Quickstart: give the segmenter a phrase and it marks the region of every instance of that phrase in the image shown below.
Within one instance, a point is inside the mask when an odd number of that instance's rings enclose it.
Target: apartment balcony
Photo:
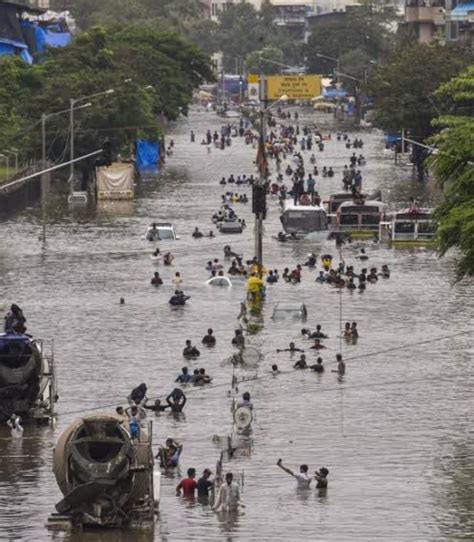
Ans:
[[[405,23],[431,23],[437,26],[443,26],[446,21],[446,17],[444,8],[437,6],[405,6]]]

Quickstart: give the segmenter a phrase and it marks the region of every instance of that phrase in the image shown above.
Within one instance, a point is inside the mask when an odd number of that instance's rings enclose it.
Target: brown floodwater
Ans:
[[[196,225],[203,231],[212,229],[211,214],[218,208],[223,188],[217,183],[222,176],[254,173],[255,151],[238,138],[228,150],[209,153],[198,143],[208,127],[219,128],[221,121],[212,114],[193,111],[188,119],[174,126],[175,154],[168,162],[166,174],[141,184],[134,203],[109,204],[70,215],[63,197],[54,197],[48,208],[48,243],[44,248],[38,240],[42,228],[39,204],[1,222],[0,288],[4,311],[14,301],[24,309],[30,333],[43,338],[54,338],[59,388],[58,417],[55,429],[26,427],[23,440],[12,441],[6,428],[0,431],[0,540],[55,540],[96,542],[169,540],[226,541],[339,541],[474,540],[474,474],[472,337],[474,302],[472,281],[453,283],[453,255],[441,260],[429,249],[403,250],[368,244],[369,266],[390,265],[391,278],[368,286],[364,293],[338,292],[314,282],[315,272],[304,271],[301,284],[293,286],[282,282],[268,287],[261,332],[246,339],[266,354],[255,379],[240,385],[240,392],[250,391],[254,402],[253,445],[249,455],[224,464],[241,482],[246,508],[236,517],[222,518],[203,505],[177,498],[174,488],[189,467],[214,469],[220,451],[211,438],[232,431],[230,387],[232,369],[222,361],[232,353],[231,342],[245,285],[237,280],[231,290],[205,287],[207,260],[223,257],[223,246],[227,243],[250,259],[254,255],[251,204],[235,206],[249,225],[242,235],[193,240],[190,234]],[[94,409],[113,410],[138,383],[147,382],[151,398],[169,393],[184,362],[181,352],[187,338],[198,344],[209,326],[214,328],[218,346],[202,352],[200,360],[186,363],[191,367],[203,367],[215,379],[212,387],[190,389],[184,417],[161,414],[154,423],[154,447],[171,435],[184,444],[180,471],[163,477],[160,516],[154,533],[102,532],[67,534],[47,532],[45,522],[61,497],[52,472],[52,451],[61,432],[75,418]],[[411,180],[411,169],[395,166],[391,157],[384,153],[381,133],[362,133],[367,164],[363,169],[365,191],[378,188],[394,208],[415,194],[430,200],[430,191]],[[290,368],[295,360],[285,353],[276,354],[292,340],[307,350],[309,343],[301,339],[301,323],[274,323],[270,317],[277,302],[305,302],[309,313],[307,328],[321,323],[330,337],[322,354],[327,370],[322,376]],[[336,253],[333,241],[280,243],[271,238],[280,230],[278,202],[269,200],[269,215],[265,225],[264,264],[279,270],[304,262],[309,251]],[[175,258],[173,268],[158,268],[166,284],[158,290],[148,284],[156,268],[150,260],[151,246],[141,238],[151,221],[171,221],[182,238],[171,245]],[[325,465],[330,471],[327,495],[319,495],[315,489],[297,493],[295,481],[275,466],[279,457],[292,469],[306,462],[312,471]],[[351,151],[333,139],[317,157],[319,166],[334,166],[336,177],[317,180],[322,196],[341,191],[341,171]],[[182,309],[170,310],[171,277],[180,270],[190,302]],[[341,321],[357,321],[360,335],[357,344],[339,343]],[[330,370],[341,345],[348,370],[342,382]],[[343,259],[361,269],[356,244],[343,248]],[[283,374],[272,378],[269,365],[277,362]],[[189,143],[189,130],[195,130],[197,143]],[[252,196],[248,186],[238,190]],[[317,355],[306,351],[311,362]]]

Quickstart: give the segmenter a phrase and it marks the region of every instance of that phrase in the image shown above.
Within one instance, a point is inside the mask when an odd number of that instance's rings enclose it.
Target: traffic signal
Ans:
[[[266,203],[266,187],[259,185],[253,185],[252,192],[252,212],[259,218],[265,219],[267,210]]]

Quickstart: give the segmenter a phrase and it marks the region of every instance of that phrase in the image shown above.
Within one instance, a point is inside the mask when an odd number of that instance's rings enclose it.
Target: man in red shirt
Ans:
[[[183,479],[178,485],[176,489],[177,495],[180,496],[181,494],[181,489],[183,492],[183,496],[188,497],[194,497],[196,488],[197,488],[197,483],[195,479],[196,473],[196,468],[189,468],[187,472],[188,478]]]

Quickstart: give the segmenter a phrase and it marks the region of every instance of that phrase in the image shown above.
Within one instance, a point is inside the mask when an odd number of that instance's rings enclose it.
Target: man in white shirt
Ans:
[[[291,470],[286,467],[282,464],[282,459],[277,460],[277,465],[283,470],[292,476],[297,480],[297,489],[309,489],[310,484],[312,478],[308,474],[308,465],[304,464],[300,466],[300,473],[295,473]]]
[[[226,512],[233,511],[237,511],[240,506],[244,506],[241,501],[241,498],[239,486],[233,481],[233,474],[229,472],[226,474],[225,481],[219,489],[216,501],[212,509],[219,512],[222,511]]]

